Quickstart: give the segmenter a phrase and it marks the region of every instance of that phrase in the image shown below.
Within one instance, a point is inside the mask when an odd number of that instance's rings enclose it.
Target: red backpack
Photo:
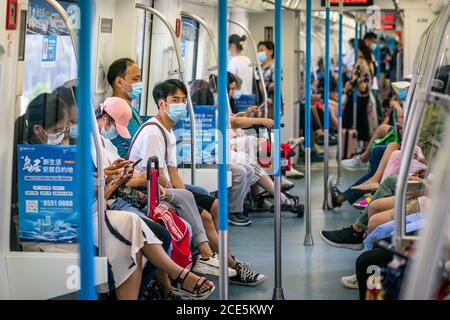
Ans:
[[[186,223],[166,205],[160,203],[159,186],[159,164],[157,156],[148,159],[147,168],[148,210],[148,216],[157,223],[164,225],[171,235],[172,239],[172,244],[171,257],[173,261],[183,268],[190,268],[192,264],[192,254],[190,248],[190,232]]]

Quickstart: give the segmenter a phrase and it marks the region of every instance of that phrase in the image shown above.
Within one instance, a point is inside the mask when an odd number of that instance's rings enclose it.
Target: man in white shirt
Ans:
[[[180,80],[171,79],[159,84],[154,88],[153,93],[154,100],[158,107],[158,114],[153,118],[147,121],[136,134],[130,148],[130,160],[135,161],[152,157],[157,157],[160,165],[160,178],[159,183],[166,188],[185,189],[185,185],[177,171],[176,150],[176,138],[172,129],[177,122],[185,118],[187,113],[186,104],[187,89]],[[236,260],[229,254],[229,266],[237,272],[236,276],[230,277],[230,281],[234,283],[246,285],[257,285],[263,282],[268,278],[265,275],[257,273],[249,268],[248,264]],[[192,192],[198,207],[199,214],[203,217],[212,214],[217,230],[218,208],[218,200],[210,196]],[[146,171],[147,161],[143,161],[136,167],[136,171]],[[218,243],[210,243],[213,250],[218,251]]]

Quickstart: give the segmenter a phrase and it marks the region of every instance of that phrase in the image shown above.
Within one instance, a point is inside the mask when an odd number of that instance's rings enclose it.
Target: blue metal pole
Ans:
[[[342,147],[342,125],[343,109],[342,102],[343,80],[343,4],[342,0],[340,2],[339,27],[339,68],[338,91],[338,116],[339,122],[338,137],[339,141],[338,152],[338,178],[337,180],[340,184],[341,174]]]
[[[228,300],[228,260],[227,256],[228,252],[228,200],[227,177],[227,139],[228,117],[228,102],[227,98],[228,92],[227,61],[227,48],[228,44],[227,33],[227,17],[228,15],[227,0],[220,0],[218,3],[218,117],[219,139],[218,191],[219,203],[219,238],[220,268],[220,300]]]
[[[311,216],[312,212],[311,203],[311,65],[312,43],[311,39],[312,37],[312,0],[306,0],[306,61],[305,92],[306,97],[305,104],[305,172],[306,196],[305,207],[306,211],[305,220],[305,226],[306,228],[304,244],[306,246],[310,246],[314,245],[311,227]]]
[[[323,208],[328,211],[328,204],[327,200],[328,190],[329,166],[329,128],[330,116],[329,112],[330,82],[330,2],[331,1],[327,0],[326,15],[326,27],[325,62],[325,66],[324,107],[324,145],[324,201]]]
[[[78,92],[77,96],[79,132],[77,159],[77,169],[80,174],[77,175],[77,191],[78,197],[76,203],[76,208],[80,215],[80,236],[79,240],[80,256],[81,280],[81,290],[78,298],[84,300],[92,300],[96,299],[96,292],[94,283],[94,250],[92,216],[93,190],[93,181],[92,176],[93,170],[91,156],[91,117],[92,113],[90,100],[92,84],[91,80],[92,68],[91,60],[92,54],[92,48],[93,2],[89,0],[80,0],[79,3],[81,15],[81,28],[79,38],[80,55],[78,72],[79,80]]]
[[[282,270],[281,247],[281,178],[280,157],[281,153],[280,149],[281,143],[281,83],[282,47],[282,0],[276,0],[275,3],[275,75],[274,102],[274,131],[273,163],[275,188],[274,201],[274,213],[275,223],[274,227],[275,253],[275,286],[273,294],[273,298],[276,300],[284,300],[284,296],[282,286]]]
[[[357,118],[357,88],[355,87],[353,91],[353,129],[356,129],[357,125],[356,126]],[[359,24],[360,23],[356,22],[355,31],[354,50],[355,51],[354,68],[356,68],[357,61],[358,57],[358,42],[359,44],[358,35]]]

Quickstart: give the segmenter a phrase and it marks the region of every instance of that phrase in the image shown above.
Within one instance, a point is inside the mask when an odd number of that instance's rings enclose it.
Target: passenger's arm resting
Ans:
[[[174,188],[180,189],[184,189],[185,187],[184,183],[181,178],[178,172],[176,167],[170,167],[169,165],[168,170],[168,172],[170,177],[171,183]]]
[[[230,119],[231,125],[233,129],[244,129],[249,128],[255,125],[259,125],[266,126],[268,122],[266,121],[269,119],[262,118],[258,118],[238,117],[230,117]]]
[[[147,175],[146,171],[139,173],[135,173],[132,178],[128,183],[127,186],[133,188],[142,187],[146,186],[147,179]]]

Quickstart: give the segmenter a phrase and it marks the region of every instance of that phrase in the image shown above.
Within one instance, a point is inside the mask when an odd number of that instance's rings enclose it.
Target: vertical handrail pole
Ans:
[[[328,189],[329,167],[329,134],[330,112],[329,108],[330,86],[330,0],[326,0],[326,7],[325,11],[326,15],[325,29],[326,27],[325,48],[325,70],[324,103],[324,194],[323,209],[328,211],[328,204],[327,199]]]
[[[97,236],[99,256],[106,257],[105,248],[105,240],[103,236],[103,232],[105,229],[104,218],[106,207],[104,193],[105,180],[101,175],[95,180],[95,185],[97,189],[97,200],[98,222],[98,231]],[[48,4],[56,10],[66,24],[69,31],[70,37],[74,50],[75,58],[80,66],[80,50],[79,37],[70,17],[62,6],[55,0],[46,0]],[[96,151],[97,171],[102,173],[104,169],[103,162],[102,147],[100,143],[100,136],[97,124],[95,120],[95,116],[93,104],[90,95],[88,95],[89,101],[90,111],[87,117],[91,117],[90,126],[90,133],[92,134],[94,145]],[[80,208],[76,206],[76,211],[81,213]],[[79,100],[77,100],[77,105],[81,107]],[[90,171],[80,171],[88,173],[93,171],[92,170]],[[85,200],[79,199],[81,204]],[[91,208],[88,212],[92,213]],[[79,149],[77,153],[81,153]],[[83,254],[81,251],[80,256]],[[80,135],[80,140],[82,139]]]
[[[343,80],[343,18],[344,4],[344,0],[340,0],[339,5],[339,68],[338,91],[338,116],[339,120],[338,133],[338,154],[337,158],[338,162],[337,173],[338,178],[336,179],[339,185],[341,181],[341,169],[342,169],[341,165],[342,157],[342,126],[343,122],[342,118],[343,114],[342,102]]]
[[[91,98],[92,80],[91,75],[92,69],[92,37],[93,15],[93,2],[89,0],[79,0],[81,16],[81,27],[79,41],[80,52],[79,53],[79,66],[84,66],[78,68],[79,82],[77,98],[80,134],[78,142],[77,165],[77,182],[76,188],[78,196],[76,207],[80,215],[80,237],[79,242],[80,258],[81,280],[81,288],[79,297],[83,300],[96,300],[96,295],[94,273],[94,249],[92,220],[93,178],[91,173],[93,172],[91,156],[91,129],[92,115],[90,96]]]
[[[400,81],[402,78],[401,72],[402,74],[400,59],[403,55],[403,54],[402,50],[398,50],[400,51],[397,53],[396,62],[397,60],[396,71],[396,81]]]
[[[274,128],[275,132],[274,136],[273,157],[272,163],[273,164],[275,188],[274,201],[274,216],[275,222],[274,226],[275,260],[275,286],[273,294],[273,300],[284,300],[284,296],[282,286],[282,270],[281,247],[281,178],[280,157],[281,153],[280,149],[281,145],[281,78],[282,52],[282,0],[275,0],[275,56],[277,57],[275,60],[275,77],[274,100]]]
[[[179,69],[178,71],[180,75],[182,81],[187,89],[187,102],[189,115],[191,123],[191,184],[195,185],[196,177],[196,150],[195,148],[196,142],[195,113],[193,107],[191,96],[189,88],[189,84],[184,74],[183,66],[182,62],[181,53],[180,42],[176,39],[178,39],[175,31],[173,27],[166,17],[154,8],[150,6],[137,3],[135,7],[146,11],[156,16],[161,20],[168,30],[172,40],[174,47],[178,65]]]
[[[356,85],[353,91],[353,124],[352,128],[355,129],[357,128],[357,111],[358,113],[357,106],[357,89]],[[354,48],[355,54],[354,61],[354,65],[353,69],[357,68],[356,67],[357,62],[358,58],[358,42],[359,44],[358,37],[358,26],[359,24],[357,20],[356,22],[355,29]]]
[[[312,31],[312,0],[307,0],[306,3],[306,68],[305,85],[306,89],[305,92],[306,96],[305,103],[305,185],[306,193],[305,210],[306,208],[305,225],[306,229],[304,243],[305,246],[310,246],[314,245],[311,226],[312,222],[311,189],[311,57],[312,47],[311,43]]]
[[[218,184],[219,206],[219,243],[220,265],[220,276],[219,280],[220,286],[220,300],[228,300],[228,201],[227,178],[227,148],[228,106],[227,102],[228,90],[227,61],[227,53],[228,39],[227,32],[228,0],[222,0],[218,2],[218,96],[218,109],[219,147]]]

